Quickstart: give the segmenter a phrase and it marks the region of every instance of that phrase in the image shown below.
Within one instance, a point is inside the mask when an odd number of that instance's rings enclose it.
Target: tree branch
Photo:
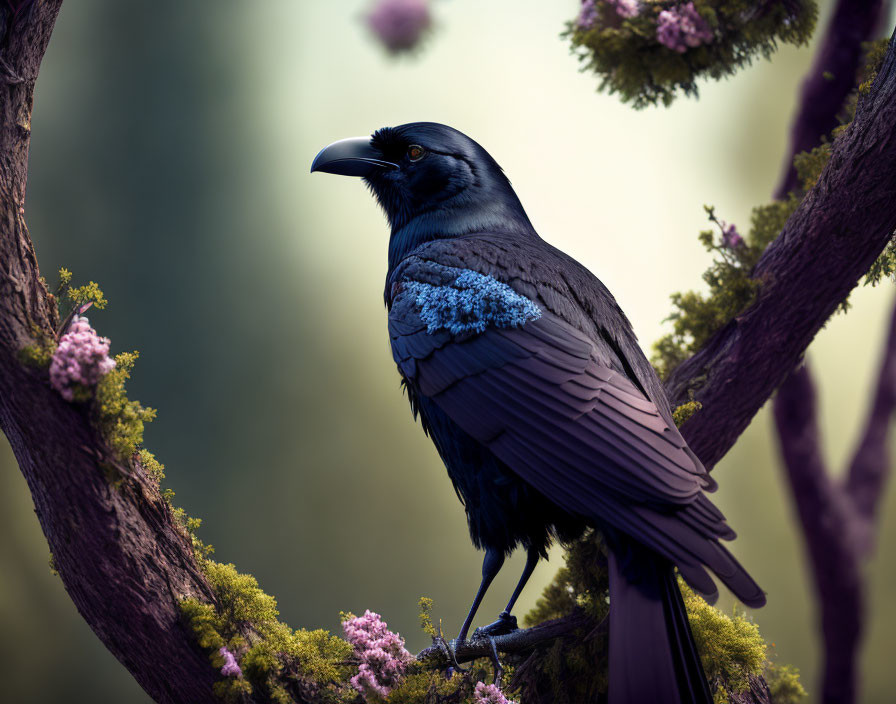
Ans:
[[[861,556],[869,556],[874,546],[874,523],[885,483],[890,473],[889,430],[896,408],[896,307],[894,307],[877,382],[875,394],[863,435],[855,452],[849,468],[844,488],[851,500],[854,511],[854,520],[857,524],[855,546]]]
[[[9,74],[0,101],[0,427],[8,438],[33,495],[38,516],[66,588],[83,617],[110,650],[158,702],[213,702],[212,684],[220,678],[179,620],[178,602],[188,595],[210,603],[215,598],[195,561],[190,544],[137,461],[118,461],[90,420],[86,406],[67,403],[47,384],[46,373],[23,365],[19,352],[42,336],[52,335],[57,321],[54,304],[40,280],[38,266],[24,220],[24,200],[33,87],[62,0],[37,0],[30,8],[15,15],[0,7],[6,29],[0,47]],[[688,389],[695,389],[705,409],[684,426],[695,450],[709,466],[720,458],[800,357],[813,336],[883,248],[896,224],[896,213],[888,205],[896,184],[896,143],[890,130],[896,116],[896,70],[892,44],[884,66],[850,129],[835,142],[833,158],[817,184],[763,258],[757,271],[764,284],[756,304],[712,339],[706,347],[676,371],[668,387],[672,398],[687,400]],[[514,636],[501,647],[530,648],[572,628],[572,616],[538,630]]]
[[[828,23],[828,29],[810,70],[802,85],[799,114],[792,124],[790,156],[785,162],[782,177],[774,197],[781,200],[798,187],[797,175],[793,163],[793,155],[816,148],[824,136],[829,134],[837,125],[837,116],[843,108],[847,96],[854,90],[857,72],[862,58],[862,43],[873,37],[890,4],[881,0],[839,0]]]
[[[892,207],[892,194],[896,189],[896,139],[891,128],[896,120],[896,59],[892,39],[885,61],[867,96],[861,100],[853,123],[833,144],[831,159],[818,180],[758,262],[754,275],[762,284],[755,303],[711,337],[702,349],[675,369],[666,385],[673,406],[690,400],[690,394],[704,406],[681,427],[686,440],[708,468],[724,455],[760,408],[796,365],[810,342],[885,247],[896,229],[896,211]]]
[[[828,473],[821,455],[814,384],[805,366],[790,375],[778,391],[774,405],[774,412],[781,451],[807,547],[820,606],[824,649],[823,702],[855,702],[858,647],[862,632],[863,593],[862,579],[851,528],[854,523],[853,509],[848,499]]]

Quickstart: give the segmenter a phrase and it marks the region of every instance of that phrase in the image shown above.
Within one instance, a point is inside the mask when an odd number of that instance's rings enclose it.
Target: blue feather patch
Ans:
[[[427,332],[431,334],[443,329],[454,335],[467,332],[481,333],[490,325],[507,328],[521,326],[527,322],[541,317],[541,310],[529,299],[517,293],[509,286],[493,278],[465,268],[457,277],[453,284],[440,286],[414,281],[405,281],[404,285],[416,298],[416,304],[420,311],[420,318],[427,326]]]

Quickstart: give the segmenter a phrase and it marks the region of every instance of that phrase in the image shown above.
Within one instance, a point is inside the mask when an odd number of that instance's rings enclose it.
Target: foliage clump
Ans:
[[[19,359],[25,365],[39,369],[48,369],[51,363],[52,359],[57,347],[57,339],[38,326],[32,323],[31,330],[32,343],[22,348],[19,352]]]
[[[678,580],[688,613],[690,624],[706,674],[715,692],[724,691],[730,694],[739,694],[750,688],[750,676],[760,676],[765,666],[767,647],[755,623],[736,609],[729,615],[712,606],[688,587],[683,581]]]
[[[153,453],[146,449],[140,449],[138,452],[138,457],[142,466],[150,478],[158,485],[165,477],[164,471],[165,467],[158,461]]]
[[[751,62],[757,56],[768,58],[780,42],[801,45],[808,42],[816,23],[817,3],[813,0],[694,0],[690,3],[655,0],[635,3],[616,0],[587,0],[578,20],[569,23],[566,33],[585,70],[594,71],[601,79],[599,89],[618,94],[623,102],[629,102],[637,108],[660,103],[668,106],[679,93],[696,96],[698,79],[709,77],[717,79],[730,75]],[[684,38],[669,37],[668,28],[675,20],[677,14],[687,13],[685,25],[692,33]]]
[[[765,667],[764,677],[769,688],[772,701],[776,704],[798,704],[808,695],[799,679],[799,669],[790,665],[779,665],[769,662]]]
[[[606,624],[610,599],[604,542],[598,533],[591,531],[568,547],[566,562],[524,619],[527,627],[568,615],[576,609],[582,609],[594,619],[588,633],[579,634],[572,643],[554,643],[541,665],[543,676],[554,683],[555,694],[560,697],[568,695],[571,702],[595,700],[595,692],[606,691],[606,632],[594,624]],[[718,702],[727,702],[730,695],[749,690],[752,678],[764,675],[779,683],[780,692],[794,698],[781,700],[791,704],[796,704],[804,692],[798,678],[798,671],[788,666],[778,667],[767,660],[767,646],[756,625],[743,613],[737,610],[729,616],[712,606],[679,580],[692,631],[710,684]],[[604,667],[594,670],[595,662],[602,662]]]
[[[156,417],[156,411],[128,398],[125,387],[138,356],[138,351],[116,355],[114,368],[102,374],[95,387],[80,385],[71,393],[71,400],[89,404],[93,422],[102,433],[117,456],[124,460],[130,459],[143,439],[145,425]],[[68,302],[66,309],[59,312],[64,321],[57,335],[63,335],[71,322],[88,307],[105,308],[108,302],[98,284],[92,281],[80,287],[72,287],[72,272],[62,267],[59,271],[59,284],[55,292],[49,297],[59,305],[62,299]],[[42,369],[49,369],[58,346],[56,338],[34,324],[31,331],[34,342],[21,350],[19,356],[24,363]],[[150,468],[161,473],[161,466],[156,463]]]
[[[121,353],[115,357],[116,367],[102,377],[97,386],[92,411],[95,423],[118,456],[124,459],[131,457],[142,442],[145,425],[156,417],[156,410],[142,406],[138,401],[130,400],[127,396],[125,386],[139,354],[135,351],[131,353]]]
[[[703,277],[708,287],[707,293],[691,291],[672,294],[673,311],[667,319],[672,322],[673,331],[655,343],[653,363],[663,380],[683,361],[693,354],[717,331],[753,302],[759,289],[760,282],[752,277],[753,270],[769,243],[775,238],[799,203],[795,195],[786,199],[754,208],[751,217],[751,228],[743,238],[733,228],[717,218],[713,206],[704,206],[710,220],[718,226],[720,235],[710,229],[702,231],[699,236],[700,241],[708,251],[716,255]]]
[[[255,692],[276,702],[291,703],[311,685],[322,701],[350,701],[345,683],[349,673],[348,659],[351,654],[351,645],[323,630],[294,630],[280,621],[276,600],[261,590],[255,577],[237,572],[235,566],[200,558],[200,564],[214,593],[216,603],[208,604],[193,598],[184,599],[180,604],[181,614],[200,646],[208,652],[211,666],[221,668],[225,661],[219,651],[223,646],[238,657],[243,677],[227,677],[216,684],[215,693],[225,701],[242,701],[242,697]]]
[[[699,401],[692,400],[676,407],[672,413],[674,422],[677,427],[681,427],[687,420],[703,407]]]

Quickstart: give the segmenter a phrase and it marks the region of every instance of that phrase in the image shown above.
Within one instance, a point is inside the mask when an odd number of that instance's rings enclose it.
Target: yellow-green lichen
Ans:
[[[145,424],[153,420],[156,415],[155,409],[143,407],[139,402],[128,399],[125,387],[138,356],[136,351],[132,353],[121,353],[115,357],[116,367],[101,378],[97,386],[93,412],[95,422],[114,451],[122,458],[129,458],[136,451],[136,446],[142,442]]]
[[[37,325],[32,323],[30,327],[31,335],[33,342],[19,350],[19,358],[22,363],[28,366],[40,369],[48,369],[57,347],[57,341],[53,336],[45,332],[44,329]]]
[[[437,634],[437,630],[432,620],[433,599],[426,597],[420,597],[418,604],[420,609],[419,618],[420,628],[428,635],[434,638]]]
[[[672,413],[674,422],[677,427],[681,427],[687,420],[703,407],[699,401],[692,400],[676,407]]]
[[[342,696],[349,673],[347,662],[352,649],[349,643],[322,630],[293,630],[280,621],[275,599],[261,590],[255,578],[238,572],[233,564],[223,564],[200,558],[200,564],[215,595],[214,606],[189,598],[181,602],[181,613],[202,648],[208,650],[212,665],[219,667],[216,657],[220,648],[225,646],[238,657],[244,680],[235,693],[232,684],[222,683],[215,689],[223,699],[257,690],[275,701],[292,701],[289,687],[302,683],[311,683],[320,688],[321,699],[336,701]],[[246,642],[242,633],[252,633],[251,642]]]
[[[164,470],[164,465],[157,460],[153,453],[146,449],[140,449],[138,452],[138,457],[141,465],[149,477],[159,485],[165,477]]]
[[[683,581],[678,580],[688,613],[691,628],[708,680],[717,687],[723,687],[730,694],[742,693],[750,687],[749,677],[761,675],[765,666],[767,647],[755,623],[744,614],[736,609],[729,615],[712,606],[688,587]]]
[[[772,701],[776,704],[798,704],[808,695],[800,681],[798,668],[788,665],[779,665],[769,662],[766,666],[764,676],[770,692]]]

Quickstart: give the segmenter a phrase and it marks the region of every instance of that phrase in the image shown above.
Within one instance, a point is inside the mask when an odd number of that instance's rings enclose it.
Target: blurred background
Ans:
[[[417,625],[417,598],[429,595],[449,634],[456,633],[479,581],[480,556],[470,545],[462,511],[434,449],[412,421],[388,348],[382,296],[388,228],[359,181],[307,173],[314,154],[333,140],[408,121],[433,120],[450,124],[473,136],[505,167],[541,236],[585,263],[608,285],[630,317],[645,349],[666,330],[670,292],[697,287],[709,260],[695,236],[706,224],[703,203],[715,204],[719,216],[746,229],[751,207],[768,200],[779,176],[797,91],[813,50],[786,48],[726,82],[702,85],[700,98],[638,113],[595,91],[595,77],[582,74],[561,33],[579,3],[524,0],[435,2],[436,28],[417,56],[388,57],[362,24],[367,2],[300,1],[185,3],[168,0],[146,3],[81,0],[64,4],[37,86],[27,217],[44,273],[53,285],[60,265],[74,270],[76,283],[97,280],[112,303],[89,319],[116,351],[141,350],[130,395],[160,410],[145,443],[165,465],[176,503],[204,521],[200,536],[217,547],[217,558],[253,574],[279,601],[282,618],[293,626],[337,628],[339,610],[376,610],[417,649],[427,644]],[[150,701],[82,621],[48,564],[48,552],[27,489],[6,442],[0,437],[0,673],[7,702],[53,702],[146,702]],[[763,411],[716,470],[719,503],[740,535],[733,550],[768,592],[768,606],[754,614],[778,661],[798,665],[810,695],[817,691],[818,651],[814,604],[800,537],[782,480],[768,411]],[[843,468],[863,420],[893,294],[886,288],[857,290],[850,313],[833,319],[809,351],[820,384],[826,447],[831,465]],[[864,703],[892,701],[896,614],[896,492],[890,489],[882,507],[883,524],[870,575],[869,633],[863,655]],[[501,572],[480,613],[484,623],[500,611],[523,566],[520,554]],[[558,549],[536,572],[518,607],[524,615],[563,561]],[[823,24],[831,3],[821,1]]]

